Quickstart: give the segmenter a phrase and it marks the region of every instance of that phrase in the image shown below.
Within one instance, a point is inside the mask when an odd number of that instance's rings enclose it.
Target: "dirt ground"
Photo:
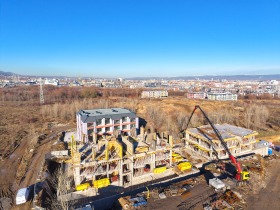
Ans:
[[[269,141],[269,142],[273,142],[275,144],[280,144],[280,135],[274,135],[270,136],[265,136],[258,139],[263,139]]]
[[[270,174],[270,178],[265,188],[261,189],[258,194],[252,194],[252,195],[248,197],[247,202],[248,209],[259,210],[267,209],[280,210],[280,181],[280,172],[279,174],[280,168],[280,159],[276,159],[278,160],[273,160],[273,161],[268,169]]]
[[[74,120],[70,122],[62,122],[61,119],[57,119],[53,116],[46,116],[42,114],[40,105],[20,101],[6,102],[0,101],[0,155],[3,154],[0,158],[0,208],[10,209],[13,204],[13,200],[18,189],[24,187],[29,186],[35,183],[43,159],[48,152],[55,147],[54,143],[58,140],[61,132],[71,129],[75,129],[76,126]],[[147,121],[147,125],[152,125],[150,121],[149,110],[152,106],[164,110],[164,115],[178,112],[185,113],[187,118],[196,104],[200,104],[207,113],[225,108],[245,107],[248,102],[244,101],[232,102],[208,101],[198,100],[191,100],[180,97],[171,97],[166,99],[152,100],[137,99],[135,108],[131,103],[128,107],[130,100],[119,98],[110,104],[113,106],[126,107],[135,109],[137,115],[141,117]],[[273,118],[271,124],[275,122],[270,130],[265,130],[267,135],[263,135],[262,139],[266,139],[276,142],[280,142],[280,131],[277,123],[280,121],[279,107],[280,101],[257,101],[258,104],[263,103],[267,105]],[[161,122],[164,125],[169,121],[163,118]],[[271,182],[271,193],[278,189],[272,188],[273,181]],[[275,175],[279,185],[279,176]],[[276,169],[273,168],[273,173],[276,173]],[[52,105],[45,105],[51,108]],[[15,206],[14,209],[20,209]]]
[[[14,202],[15,195],[18,189],[32,185],[36,183],[37,176],[40,169],[41,164],[44,159],[46,154],[51,151],[55,147],[54,143],[58,140],[62,132],[69,129],[72,125],[60,125],[56,123],[46,122],[40,115],[40,106],[31,106],[18,102],[14,102],[12,103],[6,103],[5,105],[1,104],[0,109],[1,114],[0,125],[0,132],[1,136],[0,147],[2,155],[5,155],[0,162],[0,209],[10,209]],[[30,202],[19,207],[14,206],[14,209],[30,209]]]

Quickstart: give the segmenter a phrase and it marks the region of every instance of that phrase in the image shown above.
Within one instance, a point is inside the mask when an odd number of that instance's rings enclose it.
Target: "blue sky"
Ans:
[[[280,0],[133,0],[19,0],[0,0],[0,70],[29,75],[49,75],[115,77],[154,76],[177,76],[223,74],[267,74],[280,73]]]

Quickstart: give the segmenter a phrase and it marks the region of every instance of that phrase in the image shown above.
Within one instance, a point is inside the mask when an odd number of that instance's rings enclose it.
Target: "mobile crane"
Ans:
[[[247,171],[242,171],[241,165],[240,164],[237,160],[231,153],[226,143],[221,135],[219,131],[215,126],[210,120],[206,114],[199,105],[196,105],[194,109],[191,114],[187,124],[187,129],[191,120],[193,115],[198,108],[202,113],[204,117],[210,125],[226,151],[227,152],[232,163],[235,165],[237,173],[236,172],[235,179],[239,182],[248,181],[250,176],[249,172]]]

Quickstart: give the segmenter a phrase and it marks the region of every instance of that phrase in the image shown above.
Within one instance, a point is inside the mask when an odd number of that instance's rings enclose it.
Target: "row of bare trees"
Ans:
[[[137,110],[138,99],[132,98],[133,99],[128,98],[110,99],[98,98],[94,98],[96,99],[88,99],[74,100],[63,102],[57,102],[53,104],[46,104],[41,106],[41,113],[44,118],[51,118],[62,121],[75,120],[75,116],[78,111],[82,109],[106,108],[120,107],[127,108],[131,110],[136,112]]]
[[[48,104],[41,107],[41,114],[46,118],[52,118],[63,121],[68,120],[75,121],[75,115],[79,110],[83,109],[106,108],[121,107],[130,109],[138,114],[138,108],[145,107],[144,112],[142,110],[142,115],[145,120],[148,121],[150,126],[156,129],[167,130],[174,132],[178,132],[185,128],[191,111],[166,111],[158,101],[156,105],[154,101],[145,100],[145,102],[140,103],[139,99],[135,98],[128,98],[108,99],[98,98],[96,99],[87,99],[68,101],[61,103]],[[269,118],[269,113],[268,108],[264,105],[250,104],[241,110],[237,110],[232,107],[213,109],[211,112],[207,113],[212,122],[221,124],[226,123],[253,129],[263,128]],[[191,122],[190,126],[196,127],[207,123],[200,112],[195,113]]]
[[[237,110],[233,108],[223,108],[212,111],[208,113],[208,116],[213,123],[217,124],[221,124],[225,123],[234,125],[241,126],[251,129],[265,129],[267,123],[269,119],[270,115],[268,108],[264,105],[250,104],[241,110]],[[173,132],[178,132],[186,128],[190,116],[190,112],[181,112],[167,113],[163,110],[158,107],[150,107],[147,111],[147,115],[151,122],[153,127],[160,129],[164,129]],[[207,123],[200,112],[194,114],[189,126],[190,127],[196,127]]]
[[[246,108],[244,112],[244,121],[245,127],[253,129],[262,128],[264,128],[270,116],[269,111],[267,107],[263,105],[259,105],[253,104],[246,107]]]
[[[45,101],[46,103],[65,102],[63,101],[75,100],[99,98],[118,97],[125,97],[132,98],[139,97],[141,93],[140,89],[119,88],[115,89],[104,88],[88,87],[58,87],[49,85],[43,86]],[[0,96],[1,96],[0,100],[3,101],[29,101],[27,102],[39,101],[39,94],[40,94],[38,86],[19,86],[21,87],[4,88],[0,88]]]

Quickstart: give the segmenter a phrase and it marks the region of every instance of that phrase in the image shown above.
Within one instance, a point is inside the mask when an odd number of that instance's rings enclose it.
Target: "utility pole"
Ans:
[[[40,103],[43,104],[44,104],[44,100],[43,89],[43,82],[41,78],[39,79],[40,87]]]

